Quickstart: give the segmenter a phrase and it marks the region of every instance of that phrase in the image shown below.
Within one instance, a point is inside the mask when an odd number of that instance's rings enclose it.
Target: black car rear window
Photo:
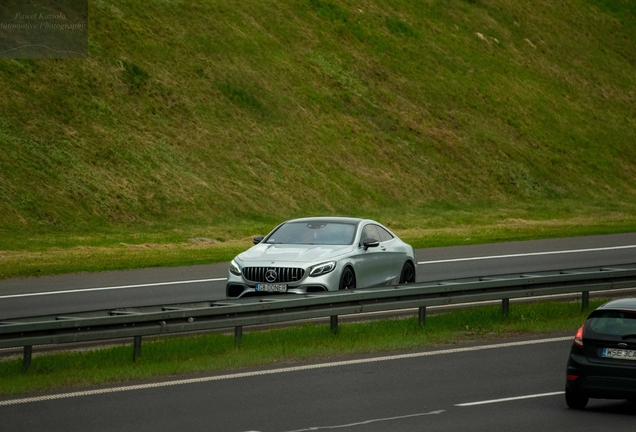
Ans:
[[[632,336],[631,338],[636,339],[636,312],[630,311],[606,310],[596,310],[588,319],[586,325],[586,337],[617,337],[622,338]]]

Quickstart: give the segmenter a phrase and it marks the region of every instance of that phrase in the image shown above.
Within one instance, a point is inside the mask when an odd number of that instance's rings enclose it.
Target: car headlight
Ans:
[[[311,267],[309,272],[309,276],[319,276],[328,273],[332,271],[336,268],[336,262],[328,262]]]
[[[229,271],[233,274],[239,276],[242,274],[240,266],[233,260],[232,260],[230,264],[230,266]]]

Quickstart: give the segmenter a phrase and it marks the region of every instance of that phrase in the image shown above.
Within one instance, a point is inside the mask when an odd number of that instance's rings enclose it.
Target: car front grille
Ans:
[[[300,280],[304,275],[304,269],[300,268],[274,267],[245,267],[242,271],[244,278],[250,281],[269,283],[287,283]],[[267,275],[270,270],[274,271],[276,274],[276,280],[267,280]]]

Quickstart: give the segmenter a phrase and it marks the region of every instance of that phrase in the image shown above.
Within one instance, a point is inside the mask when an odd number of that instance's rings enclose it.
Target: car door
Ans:
[[[362,227],[359,246],[360,258],[356,271],[357,287],[369,287],[386,285],[391,276],[392,266],[391,254],[381,242],[381,236],[377,225],[370,223]],[[367,239],[373,239],[381,243],[376,247],[370,247],[365,250],[363,244]]]
[[[402,243],[397,239],[387,230],[383,227],[378,225],[377,227],[380,237],[380,247],[389,256],[390,262],[385,278],[386,284],[397,284],[401,275],[402,268],[406,259],[404,251],[395,245]]]

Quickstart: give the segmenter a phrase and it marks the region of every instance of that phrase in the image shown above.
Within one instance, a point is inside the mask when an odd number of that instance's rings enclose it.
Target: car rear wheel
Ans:
[[[355,289],[356,285],[356,280],[354,270],[349,267],[345,267],[342,273],[340,280],[339,288],[340,290]]]
[[[589,400],[589,398],[575,391],[566,388],[565,394],[566,402],[569,408],[581,410],[585,408]]]
[[[402,270],[399,283],[402,284],[415,283],[416,276],[415,271],[414,265],[409,261],[407,261],[404,265],[402,269]]]

